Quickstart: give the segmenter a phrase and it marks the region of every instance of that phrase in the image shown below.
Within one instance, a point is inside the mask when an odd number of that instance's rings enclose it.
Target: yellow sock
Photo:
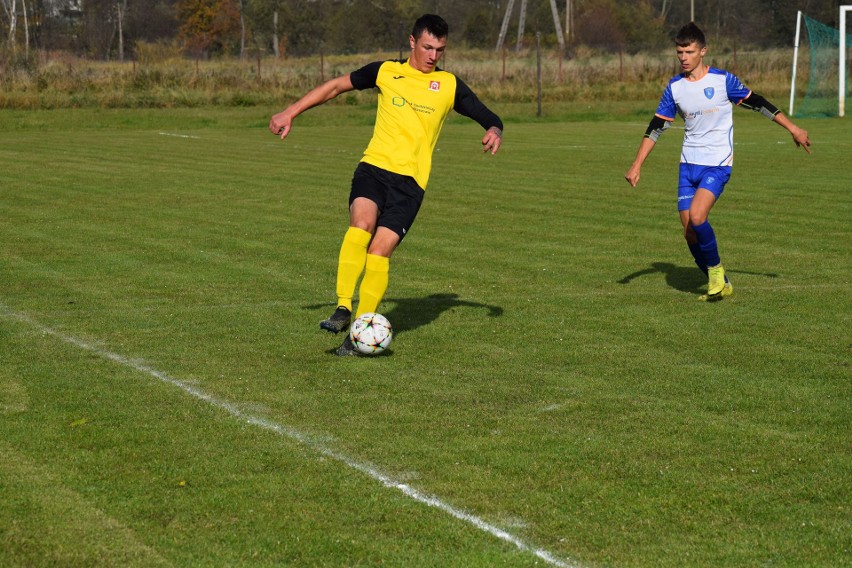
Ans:
[[[352,300],[358,279],[364,269],[367,257],[367,248],[372,237],[370,233],[356,227],[349,227],[345,235],[340,249],[338,265],[336,291],[338,298],[338,306],[342,306],[352,311]]]
[[[389,277],[389,258],[377,255],[367,254],[365,274],[360,286],[358,310],[355,317],[365,313],[376,312],[377,308],[383,297],[388,285]]]

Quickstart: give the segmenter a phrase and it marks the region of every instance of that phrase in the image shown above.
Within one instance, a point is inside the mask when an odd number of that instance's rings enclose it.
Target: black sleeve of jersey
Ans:
[[[747,98],[741,101],[740,106],[747,109],[757,112],[759,112],[771,120],[781,111],[762,96],[754,92],[752,92]]]
[[[492,127],[496,127],[502,130],[503,124],[500,118],[483,104],[473,92],[460,78],[456,77],[456,90],[454,104],[454,110],[460,114],[474,120],[478,123],[486,130]]]
[[[368,64],[350,73],[350,79],[354,88],[358,90],[363,90],[376,87],[377,83],[377,79],[380,68],[384,62],[382,61],[376,61]]]

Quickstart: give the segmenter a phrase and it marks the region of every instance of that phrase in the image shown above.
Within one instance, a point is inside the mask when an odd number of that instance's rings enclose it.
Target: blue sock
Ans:
[[[708,274],[707,266],[702,252],[700,246],[698,242],[692,243],[687,242],[690,251],[694,259],[695,263],[702,272],[706,275]]]
[[[708,220],[699,225],[693,225],[693,229],[698,239],[698,243],[704,259],[707,267],[718,266],[721,262],[718,250],[715,234]]]

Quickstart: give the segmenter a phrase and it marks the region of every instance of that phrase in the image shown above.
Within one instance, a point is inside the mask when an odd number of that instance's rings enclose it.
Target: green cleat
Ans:
[[[704,294],[698,297],[699,301],[718,301],[733,294],[733,288],[730,282],[725,282],[724,286],[721,292],[715,295]]]
[[[720,264],[714,267],[708,267],[708,276],[709,278],[707,296],[716,296],[722,293],[726,283],[724,267]]]

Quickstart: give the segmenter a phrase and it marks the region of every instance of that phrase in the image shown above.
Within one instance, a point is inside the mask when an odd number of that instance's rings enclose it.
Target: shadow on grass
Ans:
[[[503,313],[502,307],[459,299],[459,294],[451,293],[438,293],[419,298],[384,298],[382,302],[383,306],[392,305],[389,309],[385,308],[382,313],[393,324],[394,334],[410,331],[430,324],[434,321],[444,312],[457,307],[466,307],[484,309],[487,317],[500,317]],[[305,306],[305,309],[318,309],[324,307],[335,308],[333,302],[315,305]]]
[[[694,266],[686,267],[676,266],[670,263],[656,262],[649,268],[632,273],[617,281],[620,284],[628,284],[636,278],[647,275],[660,274],[664,275],[666,283],[672,288],[687,293],[698,293],[707,283],[707,277]],[[760,276],[768,278],[778,278],[776,273],[763,273],[735,270],[726,270],[726,274],[744,274]]]

